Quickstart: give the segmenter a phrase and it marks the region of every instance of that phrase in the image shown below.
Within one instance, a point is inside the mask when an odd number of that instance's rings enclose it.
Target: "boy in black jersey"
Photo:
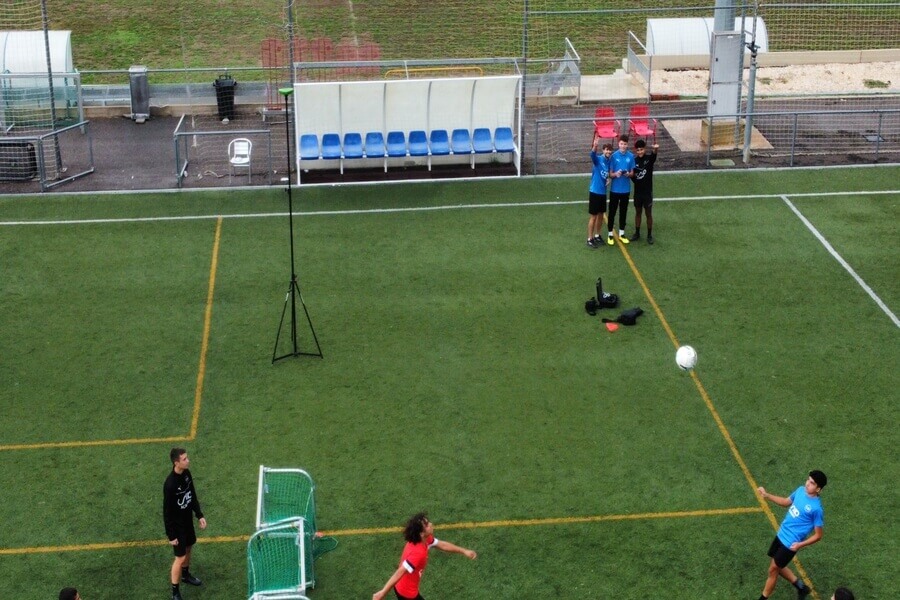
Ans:
[[[652,178],[654,166],[657,157],[659,145],[655,144],[651,147],[652,152],[646,153],[646,142],[642,139],[635,141],[635,166],[632,178],[634,185],[635,233],[630,237],[630,241],[636,241],[640,239],[640,232],[642,221],[642,212],[646,212],[647,222],[647,244],[654,244],[654,239],[652,233],[653,224],[652,209],[653,196],[652,189]]]
[[[196,536],[193,524],[193,516],[196,515],[201,529],[205,529],[207,525],[198,500],[192,476],[188,468],[190,461],[184,448],[172,448],[169,455],[174,467],[164,483],[163,517],[167,538],[173,547],[175,557],[171,570],[172,600],[182,600],[178,583],[183,582],[197,586],[202,585],[201,581],[189,572],[192,546],[196,543]]]

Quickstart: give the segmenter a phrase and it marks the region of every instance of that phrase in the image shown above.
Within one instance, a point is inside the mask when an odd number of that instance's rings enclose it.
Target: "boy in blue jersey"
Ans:
[[[600,137],[595,135],[590,155],[593,166],[592,175],[589,191],[589,216],[587,247],[594,249],[599,248],[602,244],[602,239],[600,235],[603,219],[603,215],[606,211],[607,205],[607,190],[609,183],[609,158],[612,153],[612,145],[608,143],[603,145],[602,154],[598,154],[600,143]]]
[[[611,181],[610,189],[609,210],[607,217],[608,233],[607,245],[614,245],[613,229],[617,212],[619,210],[619,239],[622,244],[628,244],[629,240],[625,235],[625,229],[629,197],[631,190],[631,178],[634,174],[635,162],[634,156],[628,149],[628,135],[621,135],[618,142],[618,151],[613,153],[610,158],[609,168]]]
[[[758,491],[761,497],[789,509],[770,547],[768,554],[771,558],[767,579],[759,600],[767,600],[774,590],[779,575],[788,580],[797,590],[798,598],[802,599],[810,594],[810,589],[787,567],[799,549],[818,542],[823,537],[824,518],[823,509],[819,495],[827,483],[827,476],[821,471],[813,469],[804,485],[799,487],[788,497],[779,497],[768,493],[764,487],[759,487]]]

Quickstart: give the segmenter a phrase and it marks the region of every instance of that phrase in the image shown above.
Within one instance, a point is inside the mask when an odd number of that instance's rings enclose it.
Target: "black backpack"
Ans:
[[[596,297],[599,308],[616,308],[619,304],[619,298],[616,294],[604,292],[602,286],[602,278],[598,278],[596,284]]]

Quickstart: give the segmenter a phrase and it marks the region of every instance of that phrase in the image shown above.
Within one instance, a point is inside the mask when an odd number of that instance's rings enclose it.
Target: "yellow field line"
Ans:
[[[204,319],[204,323],[194,402],[189,438],[193,440],[196,438],[202,399],[206,367],[206,361],[209,343],[209,336],[211,325],[212,311],[216,274],[223,219],[221,215],[217,220],[212,253],[206,306]]]
[[[504,520],[442,524],[437,527],[441,530],[455,530],[550,525],[560,525],[617,521],[737,515],[761,512],[757,506],[734,508],[668,512],[547,518],[515,520]],[[0,555],[17,555],[136,548],[169,545],[165,539],[154,540],[85,544],[80,545],[32,547],[0,549]],[[359,536],[398,533],[403,529],[399,527],[382,527],[323,531],[319,532],[322,536]],[[250,539],[248,535],[197,538],[199,543],[222,543],[245,542]]]
[[[123,445],[143,444],[148,443],[178,442],[191,441],[187,436],[173,436],[169,437],[147,438],[136,438],[105,440],[73,441],[63,442],[49,442],[22,444],[14,444],[0,445],[0,451],[28,450],[56,448],[68,448]]]
[[[162,437],[56,442],[46,442],[19,444],[8,444],[0,445],[0,451],[15,451],[44,449],[131,445],[153,443],[174,443],[192,441],[196,439],[205,375],[214,289],[223,219],[219,217],[217,221],[213,246],[208,290],[195,395],[190,431],[188,435]]]
[[[775,531],[779,528],[778,521],[767,503],[757,492],[758,484],[748,468],[733,439],[706,390],[695,371],[691,370],[690,375],[706,406],[713,418],[719,430],[745,477],[762,511],[766,515]],[[678,340],[658,305],[624,244],[618,243],[619,248],[650,303],[654,311],[675,348],[680,346]],[[794,562],[800,575],[809,587],[815,600],[820,600],[817,592],[813,586],[811,580],[800,562],[799,558],[795,558]]]

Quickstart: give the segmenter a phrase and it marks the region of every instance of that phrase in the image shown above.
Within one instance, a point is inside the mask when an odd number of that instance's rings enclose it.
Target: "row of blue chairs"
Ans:
[[[428,167],[431,168],[431,156],[454,155],[470,155],[470,167],[474,168],[476,154],[499,153],[512,153],[516,151],[511,127],[499,127],[492,134],[489,128],[475,128],[471,135],[468,129],[454,129],[450,134],[445,130],[432,130],[428,136],[424,130],[410,131],[408,138],[403,131],[390,131],[385,138],[381,132],[368,132],[364,140],[360,133],[345,133],[342,142],[339,133],[324,133],[320,144],[317,134],[303,134],[300,139],[300,160],[341,160],[341,174],[344,159],[383,158],[385,171],[387,171],[387,158],[412,157],[428,157]]]

